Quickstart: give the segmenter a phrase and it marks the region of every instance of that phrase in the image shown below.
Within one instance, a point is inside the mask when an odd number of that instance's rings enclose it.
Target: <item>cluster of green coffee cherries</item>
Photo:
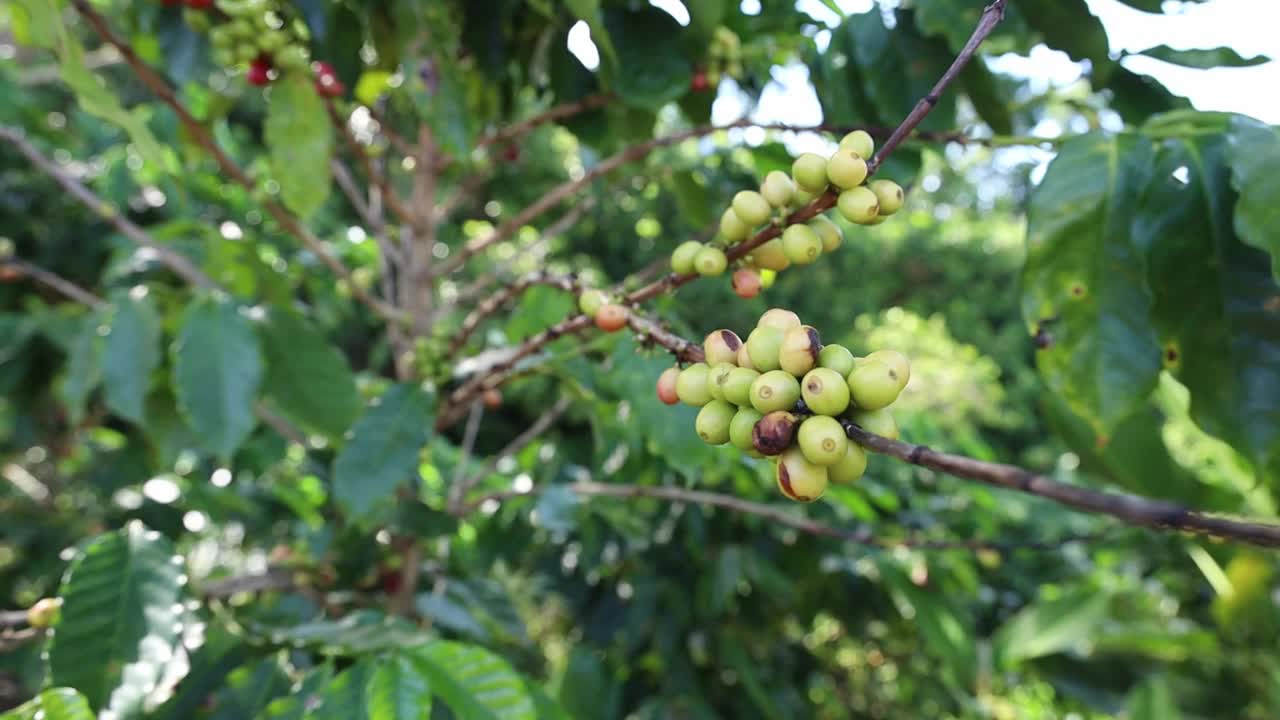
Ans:
[[[707,336],[703,345],[705,361],[664,371],[657,381],[657,396],[667,404],[683,403],[700,408],[695,424],[697,435],[710,445],[732,444],[752,456],[776,458],[776,481],[782,493],[791,499],[808,503],[822,496],[830,482],[845,483],[856,481],[864,473],[868,460],[862,447],[848,440],[846,428],[851,423],[875,434],[897,439],[898,428],[889,410],[910,378],[910,363],[902,353],[884,349],[860,358],[841,345],[821,345],[819,333],[788,310],[772,309],[764,313],[744,343],[732,330],[716,330]]]
[[[310,33],[306,23],[278,0],[216,0],[216,2],[189,3],[185,17],[188,24],[195,30],[208,33],[214,62],[226,69],[244,73],[246,80],[254,86],[265,86],[282,73],[314,73],[319,93],[331,96],[341,95],[344,89],[330,66],[324,63],[312,64],[308,45]]]
[[[691,241],[679,245],[672,254],[671,266],[675,273],[719,276],[728,269],[729,261],[725,250],[752,237],[756,229],[768,224],[784,222],[788,212],[807,205],[831,187],[838,189],[836,209],[845,220],[858,225],[877,225],[900,209],[904,202],[903,189],[891,180],[879,179],[868,181],[868,161],[874,150],[874,141],[866,131],[856,130],[846,135],[833,155],[827,159],[812,153],[802,154],[794,161],[791,174],[778,170],[768,173],[758,191],[746,190],[737,193],[721,217],[717,236],[711,244]],[[780,235],[755,248],[743,258],[733,277],[734,291],[744,298],[753,297],[776,273],[795,265],[811,264],[823,254],[837,249],[844,240],[839,226],[823,214],[806,222],[791,224]]]

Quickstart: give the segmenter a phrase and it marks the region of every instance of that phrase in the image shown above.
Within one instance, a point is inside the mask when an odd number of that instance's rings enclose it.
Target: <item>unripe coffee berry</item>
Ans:
[[[737,360],[738,367],[755,370],[756,369],[751,361],[749,353],[745,342],[743,347],[739,349]]]
[[[839,144],[840,148],[851,150],[865,159],[869,159],[873,156],[874,150],[874,140],[868,133],[862,130],[854,130],[843,137]]]
[[[850,394],[845,378],[832,368],[818,367],[805,374],[801,382],[802,399],[811,411],[819,415],[836,416],[842,413],[848,408],[850,401]]]
[[[703,343],[703,349],[706,363],[713,365],[720,363],[736,364],[738,350],[744,345],[737,334],[730,330],[721,329],[713,331],[706,336]]]
[[[886,363],[878,360],[865,359],[857,363],[847,378],[851,400],[856,407],[862,410],[877,410],[888,406],[896,400],[903,386],[895,370]]]
[[[63,602],[61,598],[42,598],[35,603],[27,610],[27,624],[34,628],[45,628],[49,627],[57,622]]]
[[[846,149],[839,149],[827,163],[827,172],[830,183],[840,189],[845,190],[859,186],[867,178],[868,171],[865,159],[857,153]]]
[[[854,411],[849,414],[849,419],[854,424],[871,433],[890,439],[897,440],[899,436],[899,428],[890,410],[886,408],[872,411]]]
[[[865,450],[855,442],[849,442],[844,456],[834,464],[827,467],[830,482],[837,483],[851,483],[859,479],[865,472],[868,460]]]
[[[789,261],[798,265],[813,263],[821,254],[823,245],[821,239],[813,229],[803,224],[794,224],[787,227],[782,236],[783,249]]]
[[[583,291],[579,297],[578,307],[581,312],[586,315],[594,317],[602,306],[608,303],[609,299],[608,295],[599,289],[588,289]]]
[[[785,335],[779,351],[779,365],[781,369],[797,377],[803,376],[816,366],[821,347],[821,342],[818,332],[813,327],[803,325],[788,331]]]
[[[686,241],[678,246],[672,253],[671,267],[673,271],[679,274],[690,274],[695,272],[694,260],[703,247],[701,243],[694,241]]]
[[[843,239],[842,232],[836,224],[824,215],[817,215],[807,223],[818,235],[821,239],[823,252],[833,252],[841,246]]]
[[[899,382],[899,392],[906,387],[910,378],[910,360],[903,354],[894,350],[880,350],[868,354],[863,361],[879,361],[888,365],[894,378]]]
[[[729,434],[730,424],[736,412],[736,408],[723,400],[710,400],[698,413],[695,423],[695,429],[699,437],[705,442],[711,445],[721,445],[729,442]]]
[[[712,400],[709,388],[709,366],[704,363],[695,363],[680,371],[676,384],[676,392],[680,401],[690,406],[702,407]]]
[[[726,270],[728,262],[725,253],[718,248],[709,245],[701,248],[694,259],[694,268],[699,275],[706,276],[716,276],[721,274]]]
[[[826,466],[833,465],[844,457],[849,443],[847,436],[839,421],[826,415],[815,415],[804,420],[797,432],[797,443],[807,460],[816,465]]]
[[[735,194],[732,203],[732,209],[739,218],[750,227],[755,227],[766,223],[771,215],[772,209],[768,201],[759,193],[754,191],[744,190]]]
[[[856,187],[843,191],[839,196],[837,202],[837,209],[847,221],[857,224],[866,224],[876,219],[879,211],[878,199],[872,191],[865,187]]]
[[[679,401],[679,397],[677,393],[677,381],[681,371],[678,367],[672,367],[663,371],[657,380],[656,387],[657,394],[662,403],[669,405],[676,405]]]
[[[805,191],[816,194],[825,190],[828,184],[827,169],[827,161],[819,155],[811,153],[804,153],[796,158],[792,167],[792,176],[797,186]]]
[[[732,207],[725,210],[722,214],[719,225],[721,236],[730,244],[739,242],[747,238],[750,233],[751,229],[734,211]]]
[[[774,238],[755,248],[751,254],[753,264],[760,268],[770,270],[775,272],[785,270],[790,267],[791,262],[786,253],[782,241],[778,238]]]
[[[787,174],[775,169],[767,174],[761,187],[761,194],[773,208],[784,208],[792,202],[795,192],[795,184]]]
[[[759,371],[764,372],[779,369],[779,354],[784,336],[784,332],[775,327],[758,327],[749,334],[745,344],[752,366]]]
[[[629,314],[628,309],[623,305],[608,303],[601,306],[597,311],[594,317],[594,322],[599,329],[608,332],[614,332],[621,329],[626,325]]]
[[[723,390],[724,385],[727,381],[729,375],[733,370],[738,369],[735,364],[727,362],[712,364],[708,374],[708,389],[710,394],[713,399],[722,400],[726,400]]]
[[[801,326],[801,319],[793,312],[780,308],[772,308],[762,314],[757,323],[757,327],[773,327],[785,332],[795,327]]]
[[[904,194],[901,186],[891,180],[877,179],[868,183],[868,188],[876,195],[879,205],[879,215],[884,216],[891,215],[897,212],[904,205]]]
[[[779,410],[790,410],[800,398],[800,386],[796,378],[787,372],[779,370],[772,370],[761,375],[752,383],[749,394],[751,405],[758,411],[765,414]]]
[[[811,502],[821,497],[828,485],[828,475],[826,467],[815,465],[808,461],[798,448],[793,447],[782,454],[777,462],[776,475],[778,487],[783,494],[790,499],[802,502]]]
[[[845,379],[854,368],[855,362],[852,352],[842,345],[830,344],[823,347],[819,354],[819,359],[818,363],[820,367],[832,369]]]
[[[752,384],[761,374],[750,367],[737,367],[732,370],[721,384],[721,390],[725,400],[739,406],[750,406],[750,389]]]
[[[762,414],[750,407],[742,407],[737,410],[730,424],[729,441],[736,447],[745,451],[754,451],[753,438],[753,432],[756,425],[762,418]]]
[[[766,456],[774,456],[780,454],[792,446],[796,429],[799,424],[799,418],[791,412],[784,410],[778,410],[762,415],[753,427],[751,443],[754,450]]]
[[[749,299],[755,297],[761,290],[761,280],[758,271],[752,269],[744,268],[735,271],[732,276],[731,283],[732,288],[737,295],[744,299]]]

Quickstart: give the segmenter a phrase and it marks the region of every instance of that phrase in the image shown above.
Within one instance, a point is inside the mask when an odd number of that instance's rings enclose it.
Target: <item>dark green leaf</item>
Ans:
[[[153,371],[159,366],[161,358],[160,344],[161,338],[160,319],[149,296],[121,292],[112,297],[113,308],[107,320],[108,332],[104,341],[102,372],[104,395],[107,406],[116,414],[140,424],[145,421],[145,402]]]
[[[1088,4],[1081,2],[1064,2],[1060,0],[1012,0],[1012,4],[1017,6],[1028,25],[1042,36],[1045,43],[1051,48],[1064,51],[1074,60],[1090,60],[1096,77],[1103,77],[1113,64],[1109,57],[1109,45],[1106,32],[1100,20],[1090,12]]]
[[[881,561],[880,567],[895,604],[904,618],[915,624],[924,640],[926,650],[943,661],[945,670],[951,675],[953,681],[966,685],[971,683],[975,674],[976,645],[971,622],[940,593],[920,589],[898,568],[890,565],[890,561]]]
[[[266,313],[264,322],[259,326],[263,354],[266,361],[265,395],[276,404],[288,418],[308,429],[336,439],[346,432],[360,410],[360,400],[354,377],[343,354],[332,345],[303,317],[285,308],[273,307]]]
[[[1182,716],[1174,699],[1172,691],[1167,681],[1163,677],[1157,676],[1150,679],[1135,689],[1129,696],[1126,703],[1126,712],[1128,720],[1180,720]]]
[[[1107,613],[1108,596],[1096,588],[1085,586],[1051,600],[1040,600],[1022,609],[1001,627],[995,639],[996,657],[1011,667],[1021,662],[1061,652],[1087,640],[1100,631],[1100,625]]]
[[[55,684],[74,688],[84,694],[92,708],[110,712],[117,717],[130,717],[140,711],[175,654],[181,629],[184,588],[183,564],[169,541],[135,521],[123,529],[94,539],[73,560],[59,593],[64,603],[48,651],[50,679]]]
[[[309,707],[320,704],[322,691],[328,686],[333,676],[332,664],[325,664],[315,668],[305,675],[295,690],[290,696],[273,700],[266,708],[262,717],[266,720],[303,720]]]
[[[374,670],[374,662],[371,657],[357,662],[335,677],[321,693],[318,704],[313,708],[309,709],[304,717],[308,720],[374,720],[368,713],[368,686]]]
[[[384,656],[376,660],[366,691],[367,717],[371,720],[417,720],[429,717],[431,705],[431,687],[416,663],[406,656],[397,653]]]
[[[202,444],[223,458],[230,457],[247,436],[255,424],[254,405],[263,373],[258,342],[252,322],[243,316],[232,302],[206,296],[191,303],[183,315],[181,327],[173,348],[173,384],[183,413]]]
[[[437,641],[412,652],[411,656],[423,674],[428,678],[433,691],[446,703],[459,720],[535,720],[534,705],[525,688],[523,680],[504,660],[487,650],[476,646],[453,642]]]
[[[374,610],[361,610],[348,613],[338,620],[322,620],[294,625],[285,628],[263,627],[258,630],[274,644],[310,648],[323,655],[346,656],[366,654],[389,649],[418,647],[426,643],[429,637],[425,632],[401,618],[388,616]]]
[[[83,417],[87,400],[102,379],[102,370],[104,341],[102,333],[102,311],[91,311],[80,320],[78,329],[69,348],[64,375],[58,389],[59,396],[66,405],[72,422],[79,422]]]
[[[237,720],[260,717],[271,700],[289,693],[291,682],[275,658],[265,658],[236,669],[227,676],[225,685],[215,696],[215,710],[209,720]]]
[[[63,687],[58,687],[45,690],[28,702],[0,715],[0,720],[94,720],[95,716],[84,697],[74,689]]]
[[[1231,166],[1231,182],[1239,196],[1234,209],[1234,230],[1241,240],[1270,254],[1273,277],[1280,282],[1280,173],[1276,172],[1280,164],[1280,130],[1249,118],[1237,116],[1232,120],[1228,140],[1227,159]]]
[[[334,460],[332,475],[334,499],[355,519],[365,518],[378,504],[392,502],[396,489],[409,483],[416,473],[420,451],[429,438],[433,417],[428,399],[418,387],[409,385],[396,385],[387,390],[364,414],[353,427],[350,438]]]
[[[922,97],[928,95],[954,57],[941,39],[925,37],[919,33],[909,13],[899,13],[897,26],[892,29],[885,26],[881,13],[877,10],[852,16],[834,31],[829,52],[843,52],[849,60],[843,74],[856,104],[860,92],[853,87],[857,85],[875,110],[870,113],[860,107],[858,120],[881,125],[894,125],[906,117]],[[926,130],[943,130],[955,127],[955,95],[944,94],[919,127]]]
[[[994,133],[1007,135],[1013,133],[1013,118],[1009,107],[1010,102],[1001,91],[997,78],[990,71],[981,57],[976,57],[966,67],[961,76],[964,89],[978,114],[991,128]]]
[[[1220,47],[1209,49],[1192,49],[1178,50],[1166,45],[1158,45],[1132,54],[1143,55],[1170,63],[1187,67],[1205,69],[1217,67],[1246,67],[1268,63],[1272,59],[1264,55],[1259,55],[1248,58],[1243,57],[1233,49],[1228,47]]]
[[[1129,123],[1138,124],[1157,114],[1191,106],[1186,98],[1174,94],[1153,77],[1133,72],[1119,65],[1115,65],[1100,88],[1109,91],[1112,97],[1112,107]]]
[[[286,206],[304,219],[324,205],[331,187],[330,160],[333,148],[333,132],[324,103],[315,90],[312,80],[304,75],[286,74],[284,78],[274,83],[264,125],[265,140],[269,151],[273,176],[280,184],[280,196]]]
[[[667,13],[655,7],[644,7],[635,11],[612,9],[605,12],[605,23],[616,50],[620,70],[612,85],[623,102],[640,109],[655,111],[686,93],[690,86],[692,70],[682,51],[683,28]]]

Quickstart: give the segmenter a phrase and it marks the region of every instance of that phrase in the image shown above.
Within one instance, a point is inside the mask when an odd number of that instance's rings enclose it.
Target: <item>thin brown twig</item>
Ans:
[[[99,308],[106,304],[103,299],[58,274],[16,257],[0,257],[0,268],[10,268],[27,277],[54,290],[70,299],[93,308]]]
[[[465,498],[473,488],[495,471],[503,458],[514,455],[550,428],[572,405],[572,396],[562,395],[555,403],[538,417],[522,432],[488,460],[479,470],[466,478],[459,484],[459,498]]]
[[[326,110],[333,127],[343,138],[350,151],[356,158],[369,181],[381,190],[385,205],[402,223],[410,223],[413,219],[412,214],[403,204],[398,196],[390,186],[384,173],[378,171],[364,147],[353,134],[347,122],[340,116],[332,98],[326,96],[325,101]]]
[[[601,93],[587,96],[578,100],[557,105],[527,119],[510,124],[478,139],[476,143],[477,149],[491,145],[513,140],[544,124],[568,118],[581,113],[604,106],[616,98],[613,94]]]
[[[498,312],[510,302],[531,288],[537,286],[547,286],[574,293],[578,292],[580,288],[577,277],[572,275],[558,275],[544,270],[534,272],[504,286],[493,295],[478,304],[464,319],[459,329],[449,341],[445,353],[448,358],[455,355],[485,320]]]
[[[215,161],[226,176],[251,192],[256,191],[256,183],[217,144],[211,133],[190,112],[178,98],[166,80],[148,66],[137,54],[129,43],[118,36],[110,27],[105,19],[92,8],[88,0],[70,0],[79,13],[106,43],[116,48],[136,75],[162,102],[171,108],[190,135]],[[402,313],[371,295],[352,278],[350,270],[326,248],[325,243],[316,236],[279,202],[263,198],[262,205],[284,230],[300,240],[305,247],[336,275],[346,281],[352,296],[389,322],[400,322],[403,318]]]

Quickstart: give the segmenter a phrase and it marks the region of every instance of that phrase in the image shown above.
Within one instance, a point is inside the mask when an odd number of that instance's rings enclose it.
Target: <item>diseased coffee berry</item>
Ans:
[[[823,252],[833,252],[841,246],[843,239],[842,232],[836,224],[824,215],[817,215],[807,223],[818,235],[821,239]]]
[[[737,410],[734,406],[722,400],[711,400],[698,412],[695,422],[695,428],[698,435],[703,441],[711,445],[722,445],[729,441],[730,424]]]
[[[839,144],[840,148],[851,150],[865,159],[872,158],[874,151],[874,140],[868,133],[862,130],[854,130],[843,137]]]
[[[482,400],[485,407],[489,409],[496,409],[502,406],[503,400],[501,392],[495,388],[490,388],[485,390],[482,396]]]
[[[732,201],[732,208],[735,213],[744,223],[753,228],[767,222],[772,214],[772,209],[768,201],[759,193],[754,191],[745,190],[736,193]]]
[[[738,367],[755,370],[756,369],[751,361],[750,356],[745,343],[739,350],[737,360]]]
[[[761,281],[759,272],[753,269],[744,268],[735,271],[732,276],[731,284],[735,294],[744,299],[749,299],[754,297],[761,291]]]
[[[607,294],[598,289],[588,289],[583,291],[579,297],[578,305],[581,312],[586,315],[594,317],[602,306],[609,302],[609,298]]]
[[[868,188],[877,196],[879,208],[879,216],[893,215],[904,205],[904,194],[901,186],[891,180],[877,179],[868,183]]]
[[[778,487],[785,496],[793,500],[803,502],[811,502],[821,497],[828,486],[828,473],[826,467],[815,465],[808,461],[798,448],[793,447],[782,454],[777,461],[776,475]]]
[[[890,410],[886,409],[870,411],[857,410],[850,413],[849,418],[852,423],[871,433],[895,440],[899,439],[899,428]]]
[[[751,231],[751,227],[746,224],[734,211],[731,206],[723,212],[720,219],[719,228],[721,236],[730,244],[739,242],[747,238]]]
[[[749,334],[745,344],[751,362],[751,366],[757,370],[763,372],[779,369],[779,353],[783,340],[784,332],[775,327],[758,327]]]
[[[857,153],[847,149],[839,149],[827,163],[827,172],[830,183],[841,189],[845,190],[859,186],[865,180],[868,171],[865,159]]]
[[[747,367],[737,367],[732,370],[721,384],[721,389],[725,400],[739,406],[748,406],[750,402],[750,390],[752,383],[760,376],[759,372]]]
[[[779,350],[779,365],[781,369],[797,377],[803,376],[816,366],[821,348],[821,342],[817,330],[810,326],[803,325],[787,331]]]
[[[607,332],[614,332],[624,327],[627,323],[629,312],[625,306],[612,303],[606,303],[599,308],[595,314],[594,321],[598,328]]]
[[[905,388],[910,379],[910,360],[903,354],[894,350],[881,350],[870,353],[864,360],[874,360],[883,362],[889,366],[893,375],[899,384],[899,391]]]
[[[712,400],[709,387],[709,366],[704,363],[695,363],[683,369],[677,378],[676,387],[677,396],[681,402],[694,407],[702,407]]]
[[[703,349],[706,362],[710,365],[721,363],[736,364],[738,350],[742,347],[743,343],[737,334],[730,330],[723,329],[713,331],[706,336],[703,343]]]
[[[48,628],[57,622],[63,602],[61,598],[42,598],[35,603],[27,610],[27,624],[34,628]]]
[[[783,208],[792,203],[796,188],[794,182],[785,172],[774,170],[767,174],[761,187],[761,194],[773,208]]]
[[[850,394],[845,378],[835,370],[824,367],[817,367],[805,374],[801,382],[802,399],[811,411],[820,415],[835,416],[841,414],[848,408],[850,401]]]
[[[817,154],[805,153],[797,157],[792,166],[792,177],[799,188],[814,194],[823,192],[828,185],[827,166],[827,161]]]
[[[660,400],[665,404],[670,405],[676,405],[679,401],[679,396],[677,392],[677,384],[678,378],[681,372],[678,367],[672,367],[663,371],[658,378],[656,385],[657,394]]]
[[[792,446],[796,429],[800,422],[798,417],[789,411],[780,410],[763,414],[753,427],[751,443],[753,448],[762,455],[771,456],[778,455]]]
[[[708,245],[699,250],[694,259],[694,266],[697,273],[703,276],[716,276],[721,274],[726,270],[728,262],[725,253],[718,248]]]
[[[751,254],[753,264],[757,267],[777,272],[785,270],[790,266],[791,262],[786,253],[781,239],[774,238],[755,248]]]
[[[878,215],[878,200],[875,193],[865,187],[855,187],[842,192],[839,196],[837,202],[837,209],[844,218],[850,222],[858,224],[867,224],[875,220]]]
[[[778,370],[772,370],[761,375],[752,383],[749,394],[751,405],[758,411],[765,414],[779,410],[790,410],[800,398],[800,390],[799,383],[795,377],[784,371]]]
[[[856,443],[850,442],[844,456],[834,464],[827,467],[829,480],[834,483],[852,483],[859,479],[865,472],[868,460],[865,450]]]
[[[848,377],[848,383],[851,400],[856,407],[862,410],[877,410],[888,406],[896,400],[903,386],[895,370],[888,364],[879,360],[864,359],[857,362]]]
[[[755,451],[753,443],[753,432],[756,425],[762,418],[762,414],[749,407],[740,407],[731,421],[729,432],[731,444],[744,451]]]
[[[729,375],[733,370],[738,369],[735,364],[728,362],[722,362],[711,365],[708,375],[708,389],[710,394],[713,399],[724,400],[728,399],[724,396],[723,389],[724,385],[727,381]]]
[[[773,327],[785,332],[795,327],[799,327],[801,324],[800,318],[793,312],[780,308],[772,308],[762,314],[757,323],[757,327]]]
[[[846,378],[854,367],[855,361],[852,352],[842,345],[830,344],[823,347],[819,354],[819,359],[818,363],[820,367],[829,368]]]
[[[674,272],[683,275],[695,272],[694,260],[703,247],[701,243],[694,241],[686,241],[678,246],[672,253],[671,267]]]
[[[798,265],[813,263],[821,254],[823,245],[820,236],[806,224],[794,224],[787,227],[781,238],[784,251],[789,261]]]
[[[839,421],[826,415],[816,415],[803,421],[797,432],[797,443],[807,460],[816,465],[827,466],[832,465],[842,459],[847,450],[849,441]]]

